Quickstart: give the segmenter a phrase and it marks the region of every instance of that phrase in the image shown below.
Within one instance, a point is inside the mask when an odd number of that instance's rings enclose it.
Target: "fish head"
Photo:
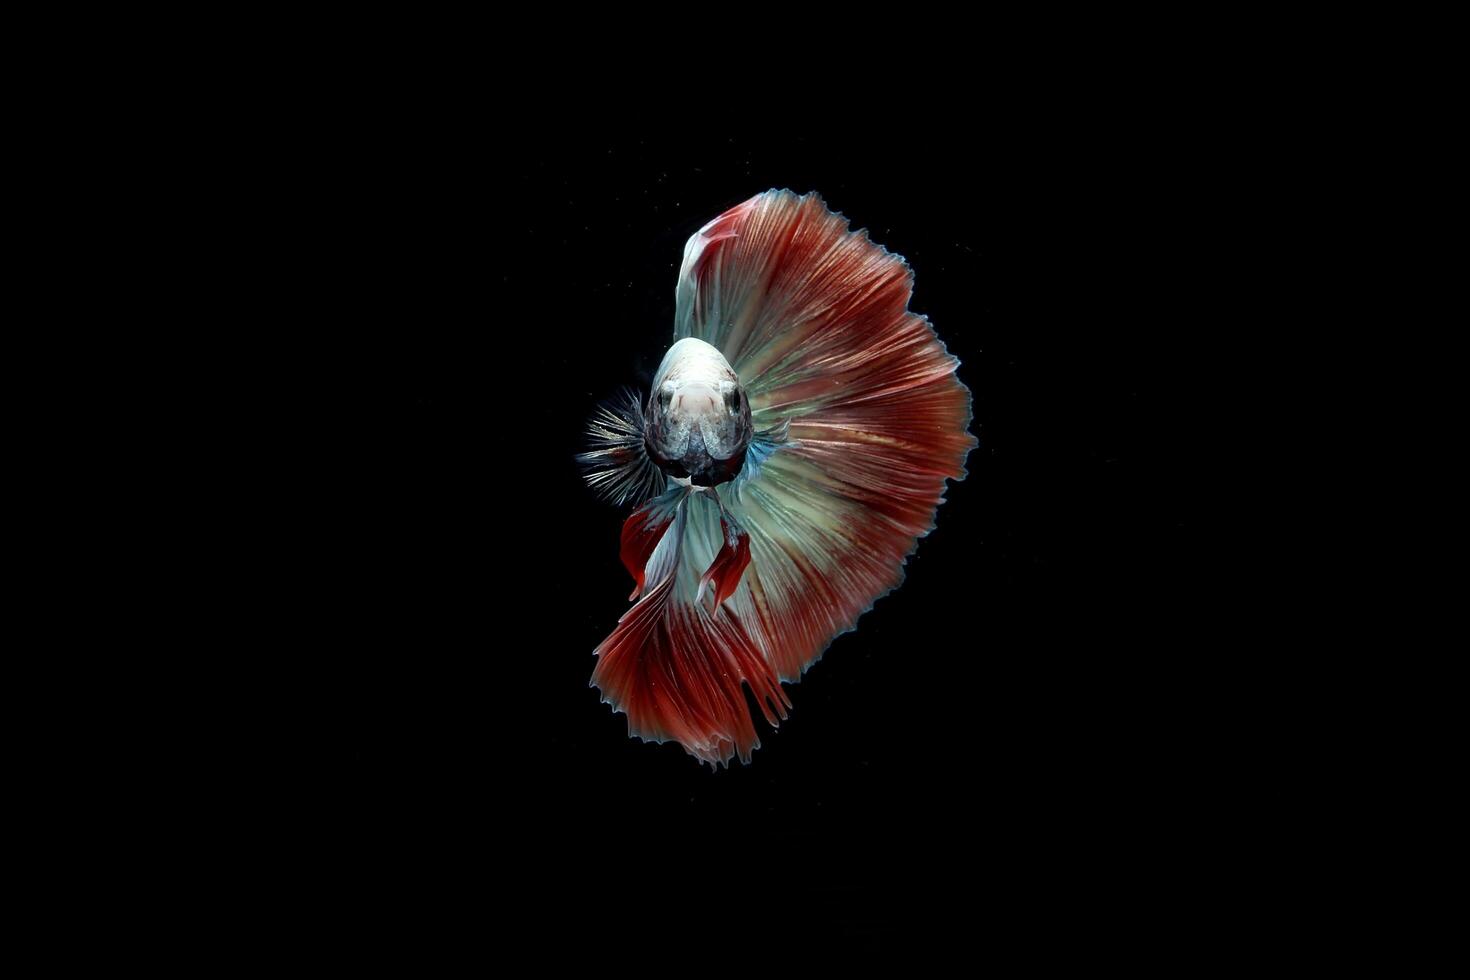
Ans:
[[[687,479],[695,486],[711,486],[728,481],[740,472],[753,431],[749,400],[734,371],[719,351],[703,341],[687,337],[671,347],[655,376],[646,414],[645,444],[652,459],[674,479]]]

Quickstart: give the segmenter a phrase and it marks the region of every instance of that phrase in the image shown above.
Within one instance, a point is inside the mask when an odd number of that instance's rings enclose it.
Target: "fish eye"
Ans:
[[[730,412],[734,413],[738,413],[740,409],[740,398],[738,388],[732,387],[725,392],[725,403]]]
[[[669,389],[662,389],[658,395],[658,401],[661,408],[666,410],[671,405],[672,393]]]

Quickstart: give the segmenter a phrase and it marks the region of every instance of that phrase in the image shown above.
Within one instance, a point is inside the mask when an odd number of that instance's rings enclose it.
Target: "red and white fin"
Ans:
[[[759,742],[743,690],[748,686],[768,723],[777,725],[791,705],[771,668],[741,622],[722,605],[700,600],[700,589],[707,587],[718,599],[738,580],[744,537],[736,532],[717,555],[709,545],[709,521],[720,522],[719,506],[707,494],[678,487],[631,515],[625,525],[623,557],[638,584],[634,594],[642,597],[620,620],[616,629],[597,649],[598,662],[592,680],[608,703],[628,716],[630,735],[651,741],[677,740],[691,755],[716,767],[736,757],[747,763]]]

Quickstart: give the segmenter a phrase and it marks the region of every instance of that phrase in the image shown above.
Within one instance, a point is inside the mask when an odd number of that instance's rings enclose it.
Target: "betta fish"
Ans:
[[[621,529],[621,558],[634,581],[631,607],[599,647],[592,683],[614,710],[626,713],[631,736],[660,743],[671,739],[711,767],[749,761],[759,742],[745,689],[771,727],[785,719],[792,704],[782,684],[795,682],[881,596],[901,585],[905,560],[933,527],[948,479],[961,480],[970,449],[971,393],[956,375],[957,365],[926,318],[908,312],[913,276],[905,260],[854,231],[816,195],[771,189],[721,214],[688,239],[677,281],[674,337],[645,398],[634,392],[598,410],[590,425],[590,450],[580,455],[591,487],[616,504],[638,504]]]

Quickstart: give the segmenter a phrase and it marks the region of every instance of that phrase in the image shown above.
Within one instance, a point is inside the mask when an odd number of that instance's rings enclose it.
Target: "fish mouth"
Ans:
[[[694,486],[713,486],[729,481],[741,472],[746,456],[746,452],[743,448],[739,453],[727,458],[718,458],[705,454],[688,453],[679,459],[661,460],[654,456],[655,460],[668,476],[676,480],[687,480]]]

